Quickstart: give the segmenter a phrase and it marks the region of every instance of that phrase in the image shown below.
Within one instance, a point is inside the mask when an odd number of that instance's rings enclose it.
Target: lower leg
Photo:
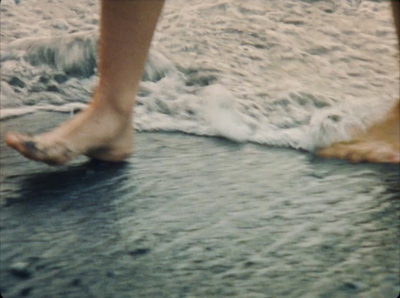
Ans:
[[[100,44],[99,61],[100,82],[88,108],[70,120],[50,132],[32,137],[15,133],[7,133],[6,142],[25,156],[31,159],[51,164],[64,164],[74,157],[82,154],[104,160],[115,161],[123,160],[131,153],[133,136],[132,125],[132,112],[135,96],[145,65],[147,54],[155,27],[163,5],[163,0],[145,0],[125,1],[103,0],[101,4]]]
[[[163,0],[144,0],[126,1],[104,0],[102,2],[101,13],[99,65],[100,79],[98,91],[101,96],[95,99],[95,104],[103,104],[121,113],[127,113],[130,115],[133,107],[135,95],[143,72],[148,51],[156,24],[163,5]]]

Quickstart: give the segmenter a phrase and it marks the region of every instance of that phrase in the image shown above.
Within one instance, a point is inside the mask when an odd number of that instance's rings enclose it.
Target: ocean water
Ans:
[[[136,100],[134,126],[139,131],[177,131],[196,135],[224,137],[239,142],[248,142],[297,148],[311,151],[336,141],[349,139],[354,131],[364,130],[385,113],[399,96],[399,56],[389,1],[345,0],[340,1],[324,0],[317,1],[307,0],[167,0],[154,37],[145,72]],[[97,64],[97,52],[99,13],[99,2],[95,0],[76,1],[28,0],[2,0],[1,8],[1,120],[43,110],[66,112],[72,114],[86,106],[98,81]]]

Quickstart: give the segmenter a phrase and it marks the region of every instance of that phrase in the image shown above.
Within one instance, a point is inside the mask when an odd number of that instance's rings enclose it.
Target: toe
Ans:
[[[76,155],[73,151],[69,150],[65,145],[61,143],[51,144],[47,144],[42,140],[38,137],[35,137],[28,135],[16,133],[7,133],[5,139],[6,143],[11,147],[18,151],[22,155],[29,159],[37,161],[43,162],[50,165],[62,165],[66,163]]]
[[[398,154],[392,155],[389,162],[391,163],[398,164],[400,163],[400,153]]]
[[[6,143],[11,147],[18,151],[22,154],[24,155],[29,154],[30,149],[34,148],[34,143],[32,137],[25,135],[11,132],[6,134],[5,139]]]
[[[357,152],[353,152],[351,151],[347,154],[346,159],[348,159],[350,162],[355,163],[360,163],[364,161],[365,159],[363,155]]]
[[[325,158],[332,158],[345,159],[348,154],[348,148],[346,148],[346,146],[340,143],[338,143],[331,146],[332,147],[324,148],[322,149],[317,152],[318,155]]]
[[[367,161],[375,163],[396,163],[396,159],[397,161],[398,159],[396,152],[391,149],[393,148],[374,148],[374,150],[371,150],[366,157]]]
[[[21,145],[21,139],[19,134],[12,132],[8,132],[5,137],[5,142],[11,147],[18,150],[17,148]]]
[[[334,146],[329,147],[325,148],[324,148],[317,151],[317,153],[320,157],[327,158],[332,158],[334,155],[335,151]]]

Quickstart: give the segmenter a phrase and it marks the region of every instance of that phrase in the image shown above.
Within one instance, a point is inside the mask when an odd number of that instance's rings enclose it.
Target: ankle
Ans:
[[[118,105],[112,102],[112,100],[102,100],[94,99],[89,105],[87,109],[88,113],[92,113],[98,117],[111,117],[115,119],[115,121],[122,122],[132,122],[133,114],[133,107],[126,107]]]
[[[90,105],[93,109],[102,111],[107,112],[115,113],[124,119],[131,120],[132,118],[133,109],[135,94],[130,92],[129,94],[117,95],[117,93],[108,95],[103,92],[96,91],[93,97],[93,99]]]

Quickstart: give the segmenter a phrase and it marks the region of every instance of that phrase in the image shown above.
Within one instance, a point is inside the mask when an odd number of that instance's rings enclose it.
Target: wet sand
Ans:
[[[324,160],[300,151],[249,144],[237,144],[223,139],[197,137],[175,133],[137,133],[134,155],[124,164],[113,164],[86,161],[83,157],[66,167],[53,168],[26,160],[5,146],[3,139],[5,130],[21,129],[35,133],[50,127],[66,118],[65,114],[41,112],[1,122],[1,260],[0,286],[3,297],[281,297],[396,297],[399,290],[400,247],[399,242],[399,167],[388,165],[356,165],[334,160]]]

